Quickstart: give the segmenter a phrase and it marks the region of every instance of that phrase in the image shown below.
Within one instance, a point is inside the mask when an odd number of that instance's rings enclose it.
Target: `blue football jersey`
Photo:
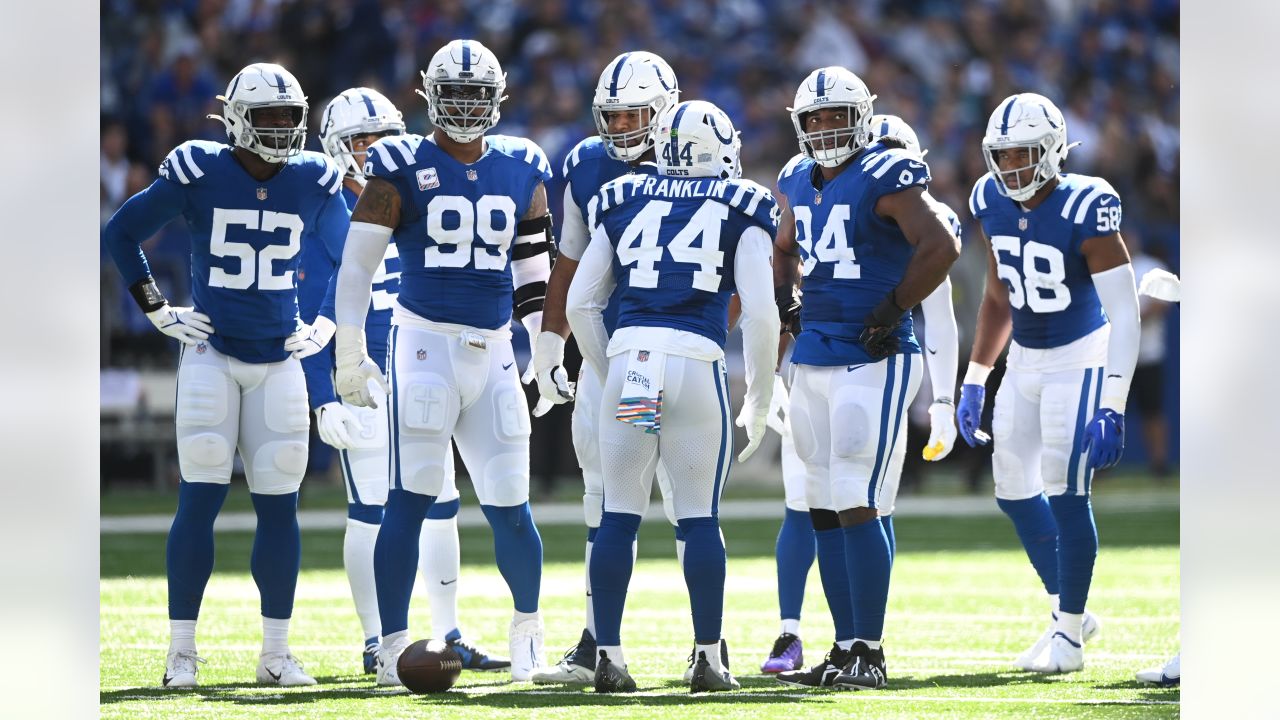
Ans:
[[[651,175],[627,175],[606,183],[599,193],[596,218],[614,248],[613,272],[618,286],[619,315],[617,327],[665,327],[695,333],[713,340],[723,349],[727,338],[728,302],[735,289],[733,264],[741,235],[753,225],[764,229],[773,239],[777,226],[776,202],[768,190],[750,180],[720,180],[709,178],[662,178]]]
[[[297,278],[305,238],[317,238],[316,244],[333,243],[339,253],[350,213],[339,191],[343,174],[325,154],[306,151],[289,159],[275,176],[262,182],[249,175],[234,157],[231,146],[208,141],[188,141],[171,151],[160,166],[158,183],[171,183],[183,192],[183,215],[192,233],[191,285],[195,308],[209,316],[215,329],[208,342],[217,350],[247,362],[277,362],[286,358],[282,340],[294,331],[299,315]]]
[[[1024,210],[1019,203],[999,194],[994,177],[989,173],[978,179],[970,196],[970,210],[988,238],[997,263],[997,272],[1009,290],[1014,340],[1023,347],[1041,349],[1063,346],[1100,328],[1107,322],[1080,244],[1090,237],[1110,235],[1120,230],[1121,204],[1118,194],[1105,179],[1064,173],[1053,191],[1033,210]]]
[[[791,360],[795,363],[819,366],[847,365],[874,362],[858,339],[864,328],[864,318],[902,279],[915,250],[895,222],[875,214],[875,205],[881,197],[915,187],[927,188],[930,176],[927,164],[909,152],[875,142],[858,154],[844,171],[818,188],[814,183],[821,178],[814,160],[798,154],[782,169],[777,183],[794,215],[802,274],[801,334],[797,336]],[[905,353],[920,353],[909,312],[894,331]]]
[[[589,230],[593,228],[598,202],[597,196],[599,191],[607,182],[629,173],[653,175],[653,166],[645,165],[634,167],[627,163],[613,158],[608,155],[603,142],[598,136],[592,136],[580,142],[565,159],[562,172],[569,188],[571,201],[577,206]],[[603,312],[603,321],[607,332],[611,335],[617,326],[619,292],[616,288]]]
[[[551,168],[542,150],[528,139],[488,134],[484,154],[475,163],[463,164],[439,148],[430,138],[417,135],[386,136],[371,146],[364,169],[367,176],[391,182],[401,196],[401,220],[394,233],[401,264],[399,303],[406,309],[428,320],[494,330],[510,324],[513,287],[510,259],[518,222],[528,209],[536,186],[551,179]]]

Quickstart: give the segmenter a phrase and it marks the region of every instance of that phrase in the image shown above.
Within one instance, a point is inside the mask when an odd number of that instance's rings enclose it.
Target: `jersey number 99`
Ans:
[[[437,244],[427,247],[424,254],[425,267],[463,268],[472,265],[475,269],[501,271],[507,266],[508,250],[514,237],[516,205],[510,197],[497,195],[484,195],[474,202],[462,196],[439,195],[433,198],[427,206],[427,234]],[[494,215],[502,215],[501,226],[494,227]],[[452,246],[452,252],[444,252],[445,246]],[[475,246],[477,237],[483,244]]]

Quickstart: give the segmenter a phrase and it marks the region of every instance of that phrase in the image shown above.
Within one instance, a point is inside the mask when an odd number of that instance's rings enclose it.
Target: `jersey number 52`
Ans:
[[[294,288],[294,269],[287,269],[278,274],[273,272],[273,260],[288,261],[296,256],[300,248],[300,238],[305,224],[297,214],[254,210],[214,208],[210,240],[210,253],[216,257],[233,257],[239,259],[239,271],[232,273],[218,267],[210,267],[209,287],[242,290],[252,288],[256,282],[258,290],[289,290]],[[283,245],[271,244],[258,251],[249,243],[226,240],[227,228],[233,225],[240,225],[252,230],[270,233],[283,229],[288,231],[288,243]]]

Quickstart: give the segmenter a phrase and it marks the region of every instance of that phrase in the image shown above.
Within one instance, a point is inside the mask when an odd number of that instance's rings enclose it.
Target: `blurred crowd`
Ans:
[[[844,65],[861,76],[876,96],[875,111],[902,115],[918,132],[933,174],[931,191],[968,221],[967,200],[973,181],[986,171],[979,146],[987,118],[1002,98],[1019,91],[1036,91],[1054,100],[1067,116],[1069,139],[1083,143],[1071,151],[1067,170],[1106,177],[1119,191],[1125,206],[1123,234],[1178,272],[1179,100],[1179,9],[1177,0],[705,0],[487,0],[103,0],[101,32],[102,221],[130,195],[153,181],[158,163],[173,146],[190,138],[226,139],[220,124],[204,117],[221,109],[215,98],[239,69],[252,61],[279,61],[297,75],[312,103],[310,149],[320,150],[314,133],[327,100],[349,86],[364,85],[380,89],[400,107],[412,132],[427,132],[426,104],[413,93],[430,56],[451,38],[477,38],[495,52],[508,76],[508,96],[497,132],[531,137],[545,149],[555,168],[579,140],[594,133],[589,103],[601,69],[620,52],[645,48],[666,58],[678,74],[683,99],[710,99],[726,111],[742,133],[744,174],[769,187],[798,145],[787,109],[801,80],[817,66]],[[103,264],[104,365],[129,366],[147,362],[164,343],[124,294],[114,269]],[[186,230],[178,221],[146,245],[156,274],[169,296],[182,301],[188,291]],[[979,243],[966,242],[965,256],[954,272],[963,357],[967,356],[985,266]],[[563,181],[558,177],[549,192],[557,218]]]

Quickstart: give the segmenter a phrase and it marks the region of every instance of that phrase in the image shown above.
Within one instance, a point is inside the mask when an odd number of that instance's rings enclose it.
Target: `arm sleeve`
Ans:
[[[372,278],[384,256],[392,234],[392,228],[371,223],[351,222],[337,275],[337,285],[335,293],[336,324],[363,328],[371,296]]]
[[[182,213],[185,207],[185,194],[179,184],[163,179],[157,179],[146,189],[130,198],[108,221],[104,230],[104,242],[127,287],[151,275],[141,244]]]
[[[571,191],[571,185],[566,184],[563,201],[563,219],[558,246],[558,252],[572,260],[578,261],[582,258],[590,238],[590,232],[581,209],[574,200]]]
[[[735,282],[742,309],[740,325],[742,333],[747,386],[745,403],[757,413],[767,413],[770,403],[780,330],[780,322],[774,299],[771,261],[772,240],[767,231],[758,226],[748,228],[740,238],[734,261]]]
[[[921,304],[925,322],[926,358],[935,401],[942,397],[954,399],[958,365],[958,333],[952,298],[952,285],[949,276]]]
[[[342,259],[346,237],[350,229],[350,212],[343,194],[339,192],[329,198],[321,210],[318,225],[318,235],[325,248],[326,254],[332,264],[325,293],[319,307],[315,309],[313,316],[322,316],[330,320],[335,320],[335,299],[338,269]]]
[[[600,378],[606,378],[608,372],[607,349],[609,338],[603,319],[603,311],[616,284],[611,269],[613,249],[604,230],[601,225],[594,231],[569,289],[567,300],[567,317],[583,358],[588,362]]]
[[[1112,327],[1108,345],[1108,353],[1100,405],[1123,414],[1138,355],[1140,331],[1140,317],[1132,265],[1128,263],[1091,275],[1094,285]]]
[[[332,373],[334,365],[334,343],[330,342],[320,352],[302,359],[301,361],[307,388],[310,409],[314,410],[328,403],[337,401],[337,397],[334,389]]]

